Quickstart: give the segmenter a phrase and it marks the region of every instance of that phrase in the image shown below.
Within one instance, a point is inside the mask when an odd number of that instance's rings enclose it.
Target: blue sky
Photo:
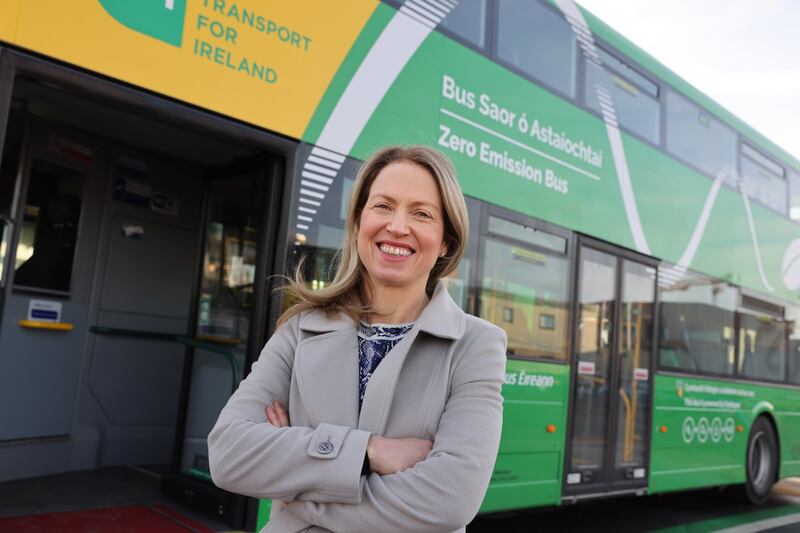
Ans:
[[[776,143],[800,159],[800,0],[576,0],[584,7]]]

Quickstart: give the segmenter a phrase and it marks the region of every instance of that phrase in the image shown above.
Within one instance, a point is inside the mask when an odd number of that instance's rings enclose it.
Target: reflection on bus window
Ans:
[[[458,3],[447,15],[442,21],[440,25],[444,28],[473,44],[481,48],[485,46],[485,40],[486,0],[472,0]]]
[[[719,375],[733,375],[735,357],[734,334],[734,324],[735,310],[738,304],[738,290],[724,282],[689,272],[676,280],[662,273],[671,269],[662,267],[660,271],[660,309],[659,361],[662,368]]]
[[[792,220],[800,220],[800,173],[790,170],[788,174],[790,203],[790,208],[789,215]]]
[[[6,285],[6,273],[4,269],[7,255],[10,251],[11,229],[9,222],[11,218],[11,210],[21,149],[22,138],[24,130],[22,113],[18,111],[12,111],[9,115],[5,142],[0,163],[0,288]]]
[[[785,322],[779,319],[765,316],[757,316],[745,313],[739,313],[739,364],[738,373],[748,378],[770,380],[785,380],[786,331]]]
[[[255,278],[256,261],[261,215],[260,200],[261,180],[256,176],[244,176],[216,181],[211,186],[211,203],[205,241],[200,302],[197,324],[197,335],[202,338],[232,344],[241,344],[247,339]]]
[[[657,97],[657,86],[622,63],[601,50],[604,67],[600,67],[590,61],[585,61],[586,70],[585,99],[588,107],[602,113],[601,105],[595,87],[601,86],[611,93],[616,117],[621,125],[655,144],[659,143],[660,117],[660,109]],[[616,66],[615,71],[606,67]]]
[[[666,91],[667,119],[666,145],[669,152],[695,166],[710,176],[724,175],[726,182],[730,185],[735,185],[736,151],[736,134],[704,110],[672,91]]]
[[[567,259],[542,253],[496,240],[486,238],[483,257],[483,280],[480,296],[480,316],[502,327],[507,332],[509,353],[516,356],[546,358],[566,361],[566,348],[569,317],[568,298],[568,283],[569,271]]]
[[[19,241],[16,253],[14,285],[64,292],[69,292],[81,207],[83,179],[77,171],[38,159],[33,162]]]
[[[787,351],[788,363],[788,381],[796,384],[800,384],[800,306],[791,305],[786,308],[786,313],[788,332],[788,347]]]
[[[744,189],[751,198],[785,215],[787,207],[787,187],[784,168],[747,145],[742,144],[740,162],[743,185]]]
[[[653,323],[655,290],[654,283],[654,269],[638,263],[625,260],[623,268],[623,283],[619,335],[619,393],[621,400],[618,405],[617,442],[622,443],[616,450],[615,466],[620,468],[645,464],[646,456],[645,440],[647,428],[646,419],[647,415],[645,406],[649,405],[651,393],[649,381],[651,356],[653,348]]]
[[[575,97],[576,81],[576,41],[569,25],[562,15],[537,2],[528,0],[504,0],[498,3],[497,44],[497,52],[500,59],[553,88],[571,97]]]

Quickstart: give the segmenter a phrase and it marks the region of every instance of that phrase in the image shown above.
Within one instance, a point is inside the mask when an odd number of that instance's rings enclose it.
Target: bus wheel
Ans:
[[[776,436],[772,424],[763,416],[757,418],[752,427],[749,434],[745,459],[746,481],[740,488],[740,494],[748,502],[757,505],[764,503],[769,497],[776,478],[778,454]]]

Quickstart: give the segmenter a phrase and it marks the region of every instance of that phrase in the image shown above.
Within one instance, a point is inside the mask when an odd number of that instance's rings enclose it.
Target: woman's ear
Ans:
[[[440,257],[444,258],[447,254],[447,249],[448,249],[447,245],[443,243],[441,249],[439,256]]]

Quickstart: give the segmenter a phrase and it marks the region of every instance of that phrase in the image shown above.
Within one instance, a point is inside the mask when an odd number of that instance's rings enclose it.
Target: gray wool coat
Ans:
[[[359,532],[462,531],[476,514],[489,482],[499,444],[502,421],[502,396],[507,338],[504,331],[491,323],[464,313],[452,300],[441,281],[411,331],[389,352],[369,380],[360,414],[358,403],[358,351],[355,324],[346,316],[329,317],[318,311],[300,313],[277,330],[267,343],[253,369],[227,403],[208,438],[210,469],[214,484],[233,492],[274,500],[269,522],[263,531],[274,532],[324,531]],[[410,469],[391,475],[360,475],[370,434],[394,438],[411,437],[429,439],[435,442],[429,455]],[[277,399],[287,408],[292,427],[278,428],[266,422],[265,405]]]

